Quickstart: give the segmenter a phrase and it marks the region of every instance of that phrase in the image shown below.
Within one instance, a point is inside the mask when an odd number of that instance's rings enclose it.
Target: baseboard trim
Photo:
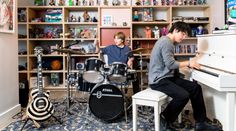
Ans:
[[[1,130],[11,123],[12,121],[12,117],[21,111],[21,107],[20,104],[19,104],[15,105],[15,106],[0,114],[0,130]]]

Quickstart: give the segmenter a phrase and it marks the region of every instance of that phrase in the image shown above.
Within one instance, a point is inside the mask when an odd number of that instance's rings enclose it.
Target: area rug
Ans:
[[[132,131],[132,111],[130,110],[128,111],[127,120],[127,122],[124,116],[124,115],[117,119],[111,122],[107,122],[98,118],[91,113],[88,109],[87,103],[75,103],[71,106],[69,111],[66,111],[66,103],[61,103],[54,101],[53,102],[55,110],[54,116],[58,118],[62,123],[62,125],[58,122],[52,117],[44,122],[40,122],[41,127],[40,128],[36,128],[32,122],[33,121],[29,120],[23,129],[25,131],[40,130],[45,131],[49,130],[50,131],[60,130],[71,131]],[[154,123],[153,108],[149,107],[139,107],[138,110],[138,119],[137,123],[138,127],[138,131],[154,131]],[[21,130],[23,126],[25,121],[21,119],[23,115],[25,112],[23,111],[14,116],[14,121],[4,129],[2,130],[5,131],[17,131]],[[193,131],[193,125],[189,119],[189,116],[184,113],[183,114],[182,120],[185,127],[185,128],[181,129],[181,131]],[[161,129],[162,131],[162,126]]]

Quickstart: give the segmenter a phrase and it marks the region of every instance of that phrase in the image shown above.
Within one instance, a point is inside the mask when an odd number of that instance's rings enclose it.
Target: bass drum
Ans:
[[[97,117],[101,119],[106,121],[110,121],[115,119],[121,115],[124,111],[124,99],[123,94],[119,88],[113,85],[109,84],[103,84],[97,86],[93,89],[89,98],[89,107],[92,113]]]

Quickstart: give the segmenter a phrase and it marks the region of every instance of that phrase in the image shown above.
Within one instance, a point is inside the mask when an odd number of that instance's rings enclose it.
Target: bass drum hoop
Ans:
[[[99,84],[101,85],[96,85],[91,92],[89,99],[89,107],[92,113],[97,117],[105,121],[111,121],[119,117],[124,111],[124,98],[123,94],[119,88],[114,85],[108,84]],[[111,91],[112,89],[112,93]]]

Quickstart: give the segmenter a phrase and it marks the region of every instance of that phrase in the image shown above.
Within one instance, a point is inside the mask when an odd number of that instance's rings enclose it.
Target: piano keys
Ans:
[[[216,119],[217,119],[222,123],[224,131],[236,131],[236,90],[236,34],[210,34],[208,35],[198,36],[198,52],[196,57],[197,61],[201,66],[200,70],[192,69],[191,75],[191,79],[195,80],[204,85],[205,85],[204,94],[209,94],[211,94],[211,99],[209,99],[209,95],[208,96],[208,100],[212,102],[206,105],[208,110],[215,112],[212,113]],[[206,98],[206,104],[208,102]],[[207,106],[211,105],[211,107]]]

